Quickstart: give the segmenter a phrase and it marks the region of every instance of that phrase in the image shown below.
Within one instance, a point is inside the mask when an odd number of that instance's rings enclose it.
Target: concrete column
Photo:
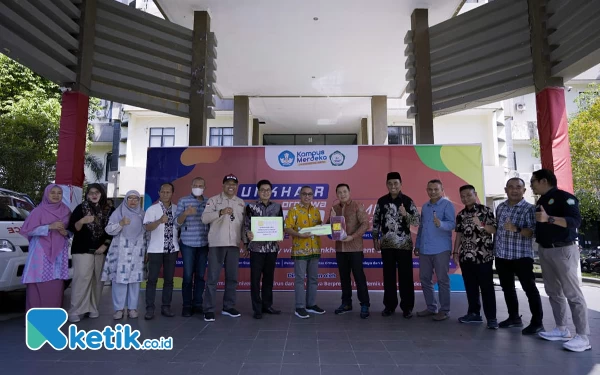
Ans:
[[[234,108],[233,123],[234,127],[233,134],[234,132],[233,141],[233,145],[248,145],[249,133],[249,117],[250,113],[249,108],[249,100],[248,96],[234,96]]]
[[[207,11],[195,11],[194,15],[192,49],[192,64],[191,69],[192,73],[190,85],[190,93],[189,114],[190,118],[189,127],[189,146],[205,146],[207,135],[207,96],[212,94],[207,81],[207,71],[206,67],[209,59],[208,52],[208,41],[210,30],[210,17]]]
[[[388,125],[387,118],[387,96],[373,96],[372,99],[371,109],[372,113],[372,123],[373,145],[382,145],[386,143],[387,137],[387,129]]]
[[[429,27],[428,24],[428,9],[415,9],[412,14],[411,19],[411,26],[413,35],[415,66],[415,79],[416,109],[415,122],[416,144],[434,144],[433,118],[431,76],[430,57]]]
[[[368,131],[368,119],[366,118],[362,118],[361,121],[361,131],[362,145],[367,145],[369,144]]]
[[[252,137],[252,145],[256,146],[260,145],[260,130],[259,119],[254,118],[253,120]]]

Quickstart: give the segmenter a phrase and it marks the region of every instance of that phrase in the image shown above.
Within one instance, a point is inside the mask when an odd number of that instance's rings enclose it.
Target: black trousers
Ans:
[[[385,309],[394,311],[398,305],[397,286],[397,280],[400,297],[400,307],[403,312],[410,312],[413,310],[415,301],[414,288],[413,269],[412,252],[408,250],[388,249],[382,249],[381,252],[383,264],[384,296],[383,301]],[[396,271],[398,276],[396,280]]]
[[[358,298],[361,306],[370,306],[370,302],[366,277],[364,272],[363,263],[364,255],[362,251],[358,252],[336,252],[336,259],[338,266],[340,279],[342,290],[342,304],[347,305],[352,305],[352,294],[351,273],[353,274],[356,285]]]
[[[162,266],[163,274],[162,303],[161,307],[170,307],[172,298],[173,286],[173,280],[178,256],[178,252],[173,252],[169,253],[148,253],[148,277],[146,289],[146,310],[155,310],[155,303],[156,287],[160,271]]]
[[[275,252],[266,253],[250,252],[251,284],[251,296],[253,311],[256,313],[262,313],[262,310],[272,307],[273,301],[273,286],[275,269],[276,265],[277,253]],[[262,292],[261,289],[261,277],[262,279]]]
[[[523,258],[511,260],[496,258],[495,262],[501,286],[503,290],[505,299],[507,306],[509,317],[515,318],[519,317],[519,308],[517,295],[515,287],[515,276],[517,276],[527,296],[532,317],[531,324],[542,324],[543,318],[543,314],[541,298],[535,282],[535,276],[533,270],[533,258]]]
[[[460,263],[468,301],[468,314],[474,313],[478,315],[481,313],[480,290],[484,313],[488,321],[496,318],[496,303],[493,279],[493,261],[488,262],[480,264],[470,262]]]

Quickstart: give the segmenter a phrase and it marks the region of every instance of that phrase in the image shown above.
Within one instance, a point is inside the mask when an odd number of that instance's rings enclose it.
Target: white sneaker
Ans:
[[[576,335],[574,338],[567,342],[563,344],[563,347],[568,350],[575,352],[583,352],[587,350],[591,350],[591,346],[589,341],[590,340],[579,335]]]
[[[542,332],[538,333],[539,337],[551,341],[567,341],[571,340],[571,335],[570,331],[566,328],[563,332],[557,328],[555,328],[551,331]]]

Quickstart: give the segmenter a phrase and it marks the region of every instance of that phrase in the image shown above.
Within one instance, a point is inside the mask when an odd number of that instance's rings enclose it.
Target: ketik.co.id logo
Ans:
[[[68,348],[72,350],[79,349],[98,350],[104,348],[110,350],[171,350],[173,346],[173,338],[147,339],[141,343],[139,339],[141,333],[137,330],[132,330],[131,326],[118,324],[114,327],[106,326],[102,331],[96,330],[85,331],[79,330],[76,325],[70,324],[67,337],[61,330],[62,326],[66,323],[68,315],[64,309],[54,308],[33,308],[26,313],[26,346],[32,350],[39,350],[47,343],[56,350],[63,350]]]

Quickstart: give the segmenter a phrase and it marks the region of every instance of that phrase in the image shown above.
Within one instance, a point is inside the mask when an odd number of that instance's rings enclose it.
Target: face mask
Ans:
[[[203,188],[192,188],[192,191],[193,195],[198,197],[202,195],[204,190]]]

